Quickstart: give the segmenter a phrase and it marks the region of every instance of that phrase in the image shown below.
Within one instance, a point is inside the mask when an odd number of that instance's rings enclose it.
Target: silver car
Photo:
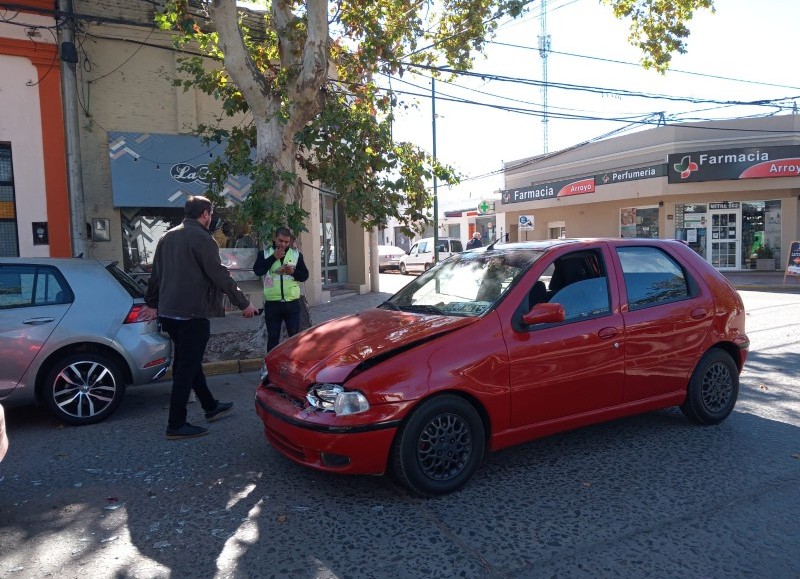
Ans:
[[[401,258],[405,255],[405,251],[401,248],[395,246],[383,245],[377,245],[378,251],[379,272],[381,273],[387,270],[399,270]]]
[[[166,372],[171,362],[171,342],[160,331],[155,321],[143,322],[136,319],[144,305],[142,289],[115,264],[85,259],[17,258],[0,258],[0,401],[5,407],[34,403],[43,404],[64,422],[77,425],[99,422],[112,414],[120,404],[127,385],[138,385],[156,380]]]
[[[402,256],[399,266],[400,272],[404,275],[410,272],[421,272],[426,271],[435,264],[434,241],[434,237],[421,239],[412,246],[407,255]],[[460,239],[441,237],[438,240],[438,255],[439,261],[443,261],[449,257],[454,253],[459,253],[463,251],[463,246]]]

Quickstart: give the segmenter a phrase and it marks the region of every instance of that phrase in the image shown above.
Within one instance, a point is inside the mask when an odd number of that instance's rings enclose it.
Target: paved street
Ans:
[[[720,426],[704,428],[689,425],[677,410],[670,409],[550,437],[490,455],[462,492],[429,501],[410,497],[385,478],[331,476],[294,465],[268,447],[253,408],[254,372],[214,376],[210,385],[219,398],[236,402],[237,414],[210,425],[210,436],[179,442],[164,440],[169,383],[131,389],[119,411],[105,423],[83,428],[64,427],[41,410],[27,408],[8,411],[11,448],[0,468],[0,576],[11,578],[56,577],[204,578],[221,577],[377,578],[480,577],[507,578],[570,577],[795,578],[800,576],[800,369],[797,345],[800,341],[800,295],[744,291],[752,350],[736,411]],[[190,418],[202,423],[200,407],[190,404]]]

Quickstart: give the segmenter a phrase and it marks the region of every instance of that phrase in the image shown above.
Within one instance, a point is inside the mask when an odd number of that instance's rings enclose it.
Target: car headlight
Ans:
[[[346,391],[342,385],[336,384],[315,384],[309,390],[306,397],[308,402],[314,407],[326,411],[333,411],[336,415],[341,416],[355,414],[369,410],[369,404],[366,398],[362,393],[355,391]]]

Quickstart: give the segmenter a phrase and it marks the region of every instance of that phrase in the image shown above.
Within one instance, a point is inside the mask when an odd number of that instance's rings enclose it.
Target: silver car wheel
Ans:
[[[120,373],[112,361],[103,356],[87,354],[74,356],[65,359],[53,369],[47,383],[47,401],[50,408],[59,418],[71,424],[87,424],[97,422],[104,419],[116,410],[124,394],[125,386]]]

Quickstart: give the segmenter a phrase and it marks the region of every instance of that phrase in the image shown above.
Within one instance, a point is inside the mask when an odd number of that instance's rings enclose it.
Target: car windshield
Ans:
[[[481,316],[503,297],[516,280],[542,255],[541,251],[527,249],[498,250],[457,254],[419,276],[381,306],[385,308],[422,313],[472,317]]]

